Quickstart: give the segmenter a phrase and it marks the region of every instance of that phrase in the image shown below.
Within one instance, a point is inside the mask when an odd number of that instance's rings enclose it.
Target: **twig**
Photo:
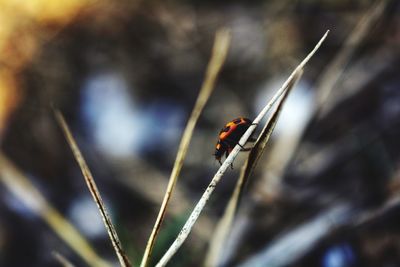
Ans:
[[[288,87],[281,98],[279,102],[262,131],[255,143],[254,146],[249,154],[245,163],[241,169],[241,173],[237,182],[235,188],[222,217],[218,223],[210,243],[205,262],[205,267],[211,267],[218,266],[218,264],[222,254],[224,245],[229,232],[242,194],[245,186],[249,178],[263,153],[266,146],[274,129],[285,101],[290,92],[295,86],[301,77],[303,72],[301,69],[296,75],[292,82],[288,84]]]
[[[56,119],[62,129],[64,134],[76,160],[79,165],[90,192],[99,210],[108,233],[111,241],[120,263],[124,267],[130,267],[131,265],[129,260],[123,250],[117,234],[109,216],[105,206],[90,170],[87,165],[65,120],[61,113],[57,110],[54,110]]]
[[[224,62],[228,51],[230,40],[230,32],[226,29],[222,29],[217,32],[215,39],[212,55],[208,65],[205,79],[202,86],[198,97],[190,117],[181,140],[175,162],[170,177],[166,192],[164,196],[162,204],[145,249],[144,255],[140,267],[146,267],[150,258],[155,241],[165,215],[166,209],[180,173],[189,145],[194,129],[200,115],[214,88],[214,84]]]
[[[89,243],[68,220],[64,217],[50,204],[36,187],[32,183],[4,154],[0,152],[0,180],[10,192],[34,213],[41,217],[56,234],[67,244],[90,266],[107,267],[111,266],[111,264],[96,254],[96,253]]]
[[[318,49],[327,36],[329,31],[327,31],[315,47],[299,65],[295,69],[282,86],[254,120],[253,123],[243,135],[238,143],[216,173],[189,217],[178,236],[168,250],[161,259],[156,266],[157,267],[165,266],[168,262],[181,246],[187,237],[205,205],[225,171],[233,162],[240,150],[254,131],[257,125],[287,88],[289,83],[293,80],[297,72],[304,68],[305,65]]]

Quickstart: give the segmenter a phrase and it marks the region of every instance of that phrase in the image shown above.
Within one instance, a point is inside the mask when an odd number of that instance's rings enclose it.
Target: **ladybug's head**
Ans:
[[[216,149],[214,155],[216,159],[217,160],[218,160],[221,165],[221,159],[226,150],[226,149],[220,142],[219,140],[218,143],[216,145]]]

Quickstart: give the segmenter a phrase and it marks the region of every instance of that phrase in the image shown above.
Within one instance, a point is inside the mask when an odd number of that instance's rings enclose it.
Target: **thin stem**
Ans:
[[[57,110],[55,110],[55,116],[61,128],[77,162],[79,165],[89,190],[98,208],[111,241],[120,263],[121,267],[129,267],[132,265],[124,252],[115,229],[109,216],[106,208],[96,184],[89,168],[65,120],[61,113]]]

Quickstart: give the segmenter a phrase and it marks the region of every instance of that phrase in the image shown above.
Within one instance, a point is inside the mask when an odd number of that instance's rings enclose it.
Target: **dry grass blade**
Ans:
[[[0,153],[0,180],[10,192],[34,213],[41,217],[58,236],[67,244],[90,266],[107,267],[112,265],[97,255],[86,239],[75,229],[73,225],[58,212],[44,197],[25,175],[13,165],[10,161],[4,154]]]
[[[155,241],[165,215],[166,209],[180,173],[189,145],[195,126],[201,113],[213,90],[218,73],[219,73],[224,62],[228,51],[230,40],[230,32],[226,29],[222,29],[217,32],[210,61],[207,68],[205,79],[194,107],[182,137],[173,169],[171,173],[169,181],[158,216],[154,225],[146,247],[144,255],[140,266],[143,267],[147,266]]]
[[[363,16],[361,20],[357,24],[345,41],[343,47],[326,69],[317,82],[316,86],[319,90],[317,92],[317,109],[323,109],[323,113],[327,112],[328,107],[324,105],[330,96],[333,90],[342,76],[347,65],[364,38],[369,34],[372,27],[382,15],[389,0],[378,0]]]
[[[275,127],[285,101],[290,92],[295,86],[301,77],[304,71],[301,68],[295,75],[293,80],[289,83],[287,89],[282,97],[280,101],[258,138],[243,167],[240,179],[243,179],[243,185],[245,184],[249,177],[252,173],[258,161],[262,155],[272,133]],[[240,192],[242,191],[243,187],[242,185]]]
[[[87,165],[65,120],[61,113],[57,110],[55,110],[55,115],[58,122],[63,131],[66,138],[75,158],[78,163],[80,167],[85,180],[94,200],[97,205],[110,238],[120,263],[122,267],[127,267],[131,266],[130,262],[123,250],[117,234],[109,216],[100,194],[93,177]]]
[[[173,243],[161,259],[157,264],[156,267],[160,267],[165,266],[181,246],[186,239],[204,207],[218,183],[227,169],[232,163],[243,146],[254,131],[257,125],[267,113],[278,99],[285,91],[294,78],[296,74],[299,70],[303,69],[306,64],[319,48],[327,36],[329,31],[327,31],[314,48],[300,64],[298,65],[285,82],[254,120],[253,123],[243,135],[238,143],[220,167],[208,186],[183,227],[181,231]]]
[[[54,251],[53,250],[52,254],[57,261],[64,267],[74,267],[74,266],[68,259],[58,252]]]
[[[224,245],[232,224],[243,190],[259,159],[262,155],[276,124],[285,101],[290,92],[295,86],[302,75],[303,70],[299,70],[294,77],[294,79],[288,84],[287,88],[263,129],[256,141],[246,161],[241,170],[240,176],[235,186],[235,188],[222,217],[218,223],[209,247],[205,262],[205,267],[212,267],[217,266],[223,250]]]

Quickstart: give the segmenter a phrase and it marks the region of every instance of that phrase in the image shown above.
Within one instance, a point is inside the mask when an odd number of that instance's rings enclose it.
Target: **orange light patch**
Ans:
[[[21,92],[18,91],[18,84],[17,75],[32,59],[43,43],[69,22],[73,20],[79,12],[91,4],[96,3],[98,0],[69,0],[65,1],[43,0],[30,0],[26,1],[16,0],[0,0],[0,60],[2,63],[0,70],[0,136],[6,125],[7,119],[16,107],[21,96]],[[52,24],[52,28],[47,26]]]
[[[10,114],[17,104],[19,97],[15,84],[15,81],[13,77],[10,73],[3,69],[0,72],[0,136],[1,138],[1,133],[5,127],[8,118]]]

